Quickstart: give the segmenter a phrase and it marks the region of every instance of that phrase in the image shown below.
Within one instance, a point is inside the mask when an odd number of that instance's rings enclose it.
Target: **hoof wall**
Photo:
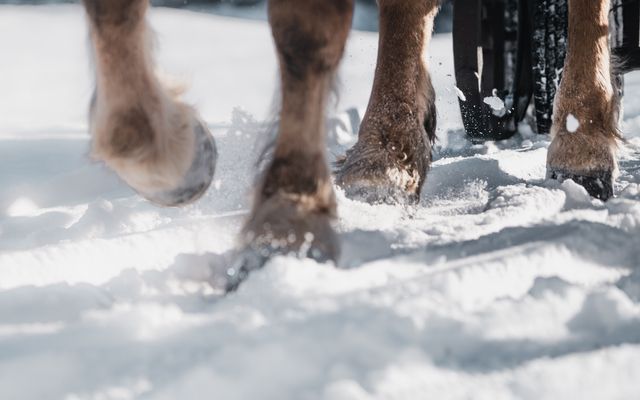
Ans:
[[[339,256],[340,248],[337,236],[330,225],[328,216],[315,214],[297,215],[295,207],[287,207],[286,203],[274,202],[278,207],[279,214],[269,214],[269,223],[264,219],[255,219],[249,224],[257,228],[262,227],[255,232],[245,227],[243,243],[234,263],[227,273],[227,291],[235,291],[252,271],[260,269],[272,258],[278,256],[292,256],[302,259],[308,258],[321,263],[336,262]],[[286,223],[278,226],[278,222]]]
[[[234,292],[245,281],[251,272],[261,269],[271,258],[278,256],[295,255],[300,258],[308,258],[316,261],[320,263],[335,262],[335,255],[330,254],[310,244],[307,249],[300,249],[297,253],[292,249],[280,247],[272,245],[259,245],[251,244],[239,253],[235,261],[227,271],[227,277],[226,292]]]
[[[202,121],[197,120],[194,129],[196,150],[193,162],[180,184],[174,189],[168,191],[149,193],[139,193],[144,197],[151,202],[164,207],[173,207],[180,206],[194,202],[204,194],[213,180],[217,158],[217,149],[213,138],[209,130]]]
[[[591,173],[589,175],[583,174],[579,174],[558,170],[554,170],[549,173],[550,178],[561,182],[567,179],[571,179],[578,184],[584,187],[590,196],[605,201],[613,197],[613,176],[611,172],[607,171]]]

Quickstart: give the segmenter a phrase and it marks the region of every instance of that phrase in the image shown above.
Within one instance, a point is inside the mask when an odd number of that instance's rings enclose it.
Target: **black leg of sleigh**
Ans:
[[[471,140],[499,140],[509,138],[517,131],[517,125],[526,115],[532,96],[534,100],[537,132],[548,133],[551,124],[553,99],[563,66],[566,49],[567,15],[567,0],[454,0],[454,30],[453,34],[455,70],[457,85],[462,93],[460,104],[465,129]],[[495,108],[495,97],[499,97],[504,104],[504,110]]]
[[[507,139],[517,132],[517,124],[524,118],[533,92],[531,18],[529,9],[526,5],[526,0],[454,0],[454,30],[453,34],[455,71],[457,85],[463,95],[460,99],[460,105],[464,126],[469,138],[477,141]],[[504,104],[504,110],[495,106],[495,97],[499,97]]]
[[[533,103],[534,129],[541,134],[548,134],[551,128],[554,98],[561,78],[566,53],[568,18],[568,0],[454,0],[454,23],[453,36],[455,72],[457,85],[461,92],[460,106],[465,129],[469,139],[476,141],[509,139],[516,131],[518,123],[525,117],[529,106]],[[623,92],[623,74],[640,68],[640,0],[611,0],[610,22],[612,51],[617,61],[614,81],[621,97]],[[498,96],[505,104],[504,110],[497,110],[486,103],[485,98]]]
[[[532,46],[534,90],[533,94],[535,111],[535,117],[537,132],[541,134],[548,134],[551,129],[554,97],[560,81],[565,59],[567,40],[568,14],[568,0],[527,0],[529,12],[532,17],[532,36],[534,45]]]
[[[620,99],[622,99],[624,88],[624,74],[631,71],[640,69],[640,1],[636,0],[612,0],[611,5],[610,19],[611,35],[611,43],[615,59],[616,67],[614,78],[614,83]]]
[[[612,8],[610,14],[610,24],[612,28],[611,40],[614,54],[620,64],[618,72],[622,74],[634,70],[640,69],[640,1],[636,0],[612,0]]]
[[[518,13],[517,0],[454,0],[454,28],[453,35],[455,74],[458,89],[462,92],[459,96],[460,106],[465,129],[469,137],[474,140],[495,140],[506,139],[516,132],[516,122],[514,116],[514,104],[517,104],[515,89],[516,83],[523,82],[516,75],[518,59]],[[506,106],[501,110],[486,103],[485,98],[499,97]]]

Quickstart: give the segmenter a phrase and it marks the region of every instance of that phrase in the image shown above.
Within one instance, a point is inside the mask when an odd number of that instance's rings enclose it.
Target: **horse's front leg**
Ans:
[[[257,192],[254,207],[243,233],[246,245],[261,256],[268,256],[274,253],[286,254],[293,253],[322,260],[335,259],[338,254],[337,240],[330,224],[336,213],[336,206],[326,154],[324,118],[325,104],[341,57],[350,28],[353,10],[353,0],[270,0],[268,8],[270,22],[279,60],[282,96],[279,130],[274,152],[274,157],[267,169]]]
[[[179,205],[196,199],[208,188],[213,176],[216,152],[213,140],[206,127],[198,118],[194,110],[177,99],[177,94],[163,87],[155,74],[150,47],[151,39],[145,16],[149,0],[83,0],[90,27],[90,36],[95,60],[96,88],[90,111],[90,126],[93,142],[93,154],[103,161],[134,189],[155,203],[166,206]]]
[[[616,148],[618,137],[619,99],[612,83],[608,23],[609,0],[569,0],[569,36],[568,49],[562,80],[554,105],[554,119],[551,131],[553,139],[548,151],[547,168],[548,177],[561,180],[572,179],[586,188],[591,196],[605,200],[612,196],[614,175],[617,169]]]
[[[437,12],[438,0],[379,0],[380,24],[380,34],[377,64],[372,92],[356,145],[348,151],[344,160],[339,163],[337,173],[337,183],[344,188],[348,196],[372,202],[418,201],[431,161],[431,146],[435,138],[436,120],[435,95],[427,67],[427,50],[433,27],[433,20]]]

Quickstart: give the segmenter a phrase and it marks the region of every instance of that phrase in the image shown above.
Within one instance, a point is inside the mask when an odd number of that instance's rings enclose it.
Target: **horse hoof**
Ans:
[[[264,200],[255,208],[252,216],[243,230],[241,249],[235,263],[228,271],[228,278],[227,291],[233,291],[241,284],[252,271],[262,268],[267,261],[276,256],[293,256],[301,259],[308,258],[321,263],[336,262],[340,253],[339,242],[336,234],[331,225],[332,214],[324,210],[312,210],[306,209],[304,204],[283,194],[277,194],[272,197]]]
[[[309,258],[321,263],[336,262],[336,256],[337,250],[328,250],[309,243],[307,248],[302,250],[283,247],[277,244],[250,244],[240,251],[236,257],[235,261],[227,271],[226,293],[236,291],[241,284],[247,279],[251,272],[261,269],[270,259],[276,256],[281,256],[292,255],[301,258]]]
[[[170,190],[155,192],[139,192],[139,194],[151,202],[157,205],[167,207],[173,207],[185,205],[193,202],[199,199],[206,191],[213,180],[217,158],[217,149],[213,138],[205,123],[198,119],[194,128],[195,140],[195,156],[191,166],[180,183],[174,188]]]
[[[228,293],[236,291],[239,287],[247,278],[251,272],[260,269],[264,266],[268,259],[257,252],[246,249],[238,254],[230,267],[226,270],[226,281],[225,292]]]
[[[550,178],[562,182],[567,179],[571,179],[578,184],[584,187],[590,196],[605,201],[613,197],[613,175],[611,171],[596,171],[585,174],[575,173],[556,169],[548,172]]]
[[[336,184],[342,188],[348,198],[373,204],[414,204],[419,201],[421,188],[424,182],[430,158],[427,152],[421,153],[417,150],[409,157],[404,153],[396,154],[374,146],[361,146],[357,143],[352,149],[348,150],[346,156],[335,164]]]

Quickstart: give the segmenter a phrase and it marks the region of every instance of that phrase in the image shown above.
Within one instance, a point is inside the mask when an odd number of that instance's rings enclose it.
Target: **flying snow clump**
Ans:
[[[456,86],[454,86],[455,91],[458,97],[461,101],[466,102],[466,97],[462,91]]]

